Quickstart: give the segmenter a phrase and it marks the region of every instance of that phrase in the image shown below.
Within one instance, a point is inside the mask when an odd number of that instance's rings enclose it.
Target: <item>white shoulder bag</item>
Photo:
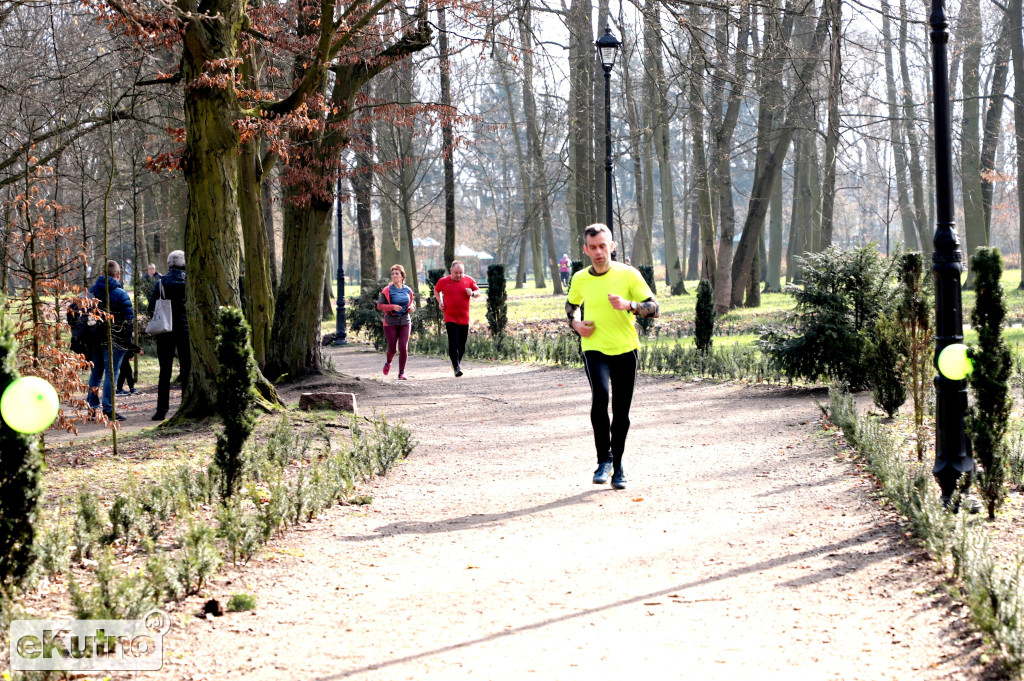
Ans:
[[[162,281],[158,284],[160,289],[160,297],[155,303],[154,313],[145,330],[148,335],[158,335],[168,333],[173,331],[172,301],[164,297]]]

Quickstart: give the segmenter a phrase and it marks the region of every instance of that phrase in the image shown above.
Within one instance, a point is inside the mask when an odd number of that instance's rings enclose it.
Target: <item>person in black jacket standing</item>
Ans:
[[[188,324],[185,306],[185,259],[183,251],[177,250],[170,253],[167,260],[169,269],[168,273],[157,280],[150,295],[148,308],[151,318],[154,312],[157,300],[162,298],[172,300],[172,331],[156,336],[159,371],[157,409],[151,420],[160,421],[165,420],[169,406],[169,396],[174,357],[177,353],[183,391],[186,386],[191,369],[191,360]]]

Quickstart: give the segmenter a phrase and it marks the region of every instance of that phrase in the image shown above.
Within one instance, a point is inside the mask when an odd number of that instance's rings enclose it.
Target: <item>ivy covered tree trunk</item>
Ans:
[[[26,576],[34,560],[33,547],[41,491],[42,463],[37,437],[16,432],[0,419],[0,592],[9,595],[12,588],[16,588]],[[6,390],[9,384],[18,378],[14,330],[5,313],[0,309],[0,396]]]

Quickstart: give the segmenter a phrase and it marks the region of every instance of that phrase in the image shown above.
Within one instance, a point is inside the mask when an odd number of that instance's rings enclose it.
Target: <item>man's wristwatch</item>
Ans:
[[[636,312],[638,308],[638,305],[636,301],[630,301],[630,307],[631,311]]]

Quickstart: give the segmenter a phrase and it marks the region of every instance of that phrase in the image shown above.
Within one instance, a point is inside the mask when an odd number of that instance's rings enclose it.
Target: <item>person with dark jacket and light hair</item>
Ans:
[[[169,270],[167,274],[158,278],[150,295],[148,311],[151,317],[154,313],[156,302],[161,297],[172,301],[172,331],[156,335],[157,351],[159,363],[159,373],[157,397],[157,409],[151,420],[160,421],[165,420],[169,406],[169,396],[174,356],[177,354],[183,391],[186,385],[191,371],[191,359],[188,323],[185,306],[185,259],[183,250],[176,250],[169,253],[167,260]]]
[[[86,399],[92,416],[101,405],[103,412],[109,419],[114,417],[112,394],[125,353],[132,345],[132,335],[134,320],[134,312],[131,299],[120,283],[121,270],[119,264],[112,259],[106,262],[105,275],[99,277],[89,290],[90,295],[98,300],[97,310],[111,314],[109,336],[105,325],[99,335],[99,343],[94,347],[91,358],[92,366]],[[118,422],[126,418],[119,413],[115,415]],[[102,403],[100,397],[100,386],[102,380]]]

